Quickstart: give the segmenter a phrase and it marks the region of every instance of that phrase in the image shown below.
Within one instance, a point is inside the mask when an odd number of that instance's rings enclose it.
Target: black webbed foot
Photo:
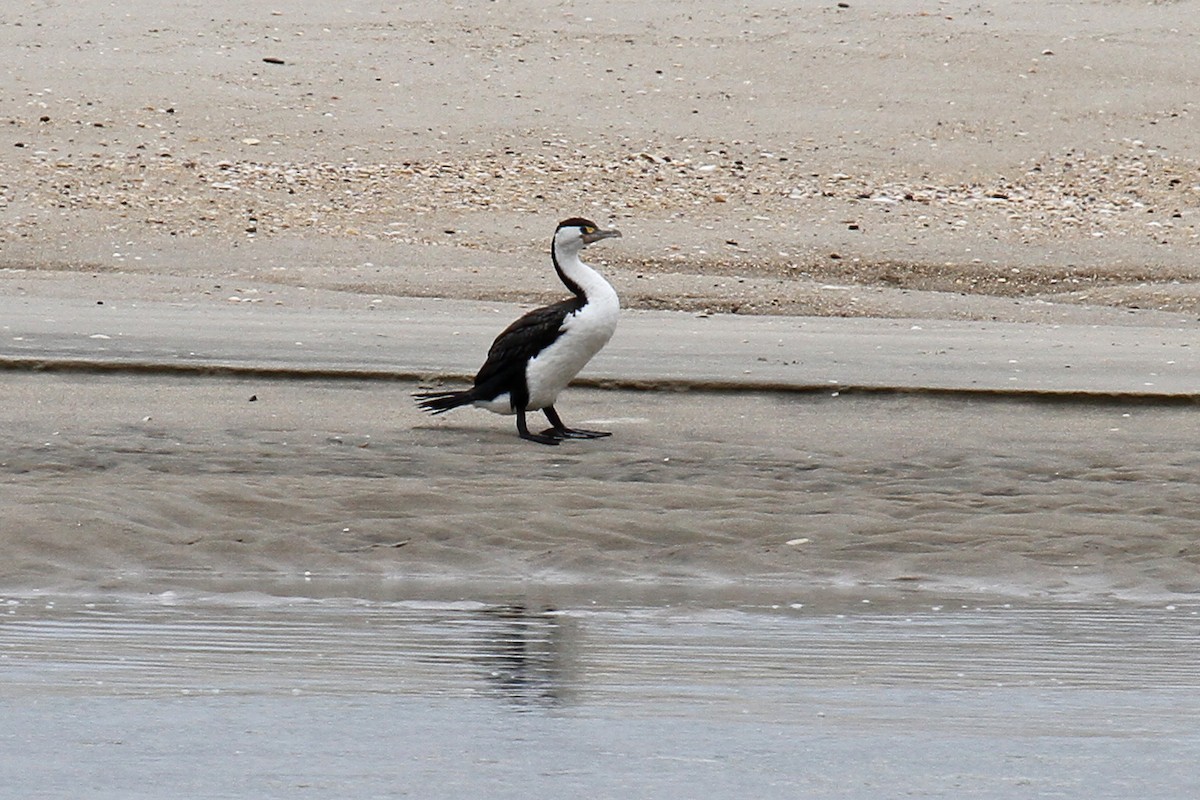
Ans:
[[[542,432],[541,436],[547,436],[556,437],[560,439],[596,439],[611,436],[611,432],[581,429],[559,428],[549,428]]]
[[[542,410],[553,427],[542,432],[542,436],[553,436],[563,439],[596,439],[611,436],[611,432],[568,428],[562,421],[553,406],[549,406]]]
[[[556,446],[560,444],[561,438],[553,435],[547,435],[554,432],[552,430],[548,432],[537,433],[528,432],[520,434],[520,438],[543,444]]]

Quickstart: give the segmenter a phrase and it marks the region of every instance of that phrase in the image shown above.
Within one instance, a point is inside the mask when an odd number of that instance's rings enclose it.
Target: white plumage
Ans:
[[[599,438],[610,433],[566,428],[553,407],[560,393],[600,349],[611,339],[617,324],[620,306],[614,287],[579,257],[583,248],[596,241],[621,235],[618,230],[603,231],[587,219],[573,218],[559,223],[551,247],[553,265],[574,298],[532,311],[518,319],[496,338],[471,390],[456,392],[429,392],[417,394],[420,408],[438,414],[467,403],[496,413],[517,415],[517,428],[521,437],[547,444],[557,444],[563,438]],[[553,427],[539,434],[528,432],[525,413],[542,409]]]

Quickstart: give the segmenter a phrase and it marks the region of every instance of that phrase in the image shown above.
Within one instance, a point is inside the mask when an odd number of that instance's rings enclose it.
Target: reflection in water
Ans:
[[[495,624],[484,626],[485,635],[480,660],[484,667],[486,681],[496,692],[519,706],[548,706],[559,705],[570,701],[569,671],[571,620],[546,607],[537,611],[519,603],[484,609],[481,613]]]
[[[502,698],[518,708],[550,707],[569,703],[572,696],[570,668],[575,621],[547,606],[534,608],[522,602],[497,605],[485,605],[462,611],[455,623],[456,641],[448,635],[437,652],[421,649],[412,651],[423,664],[470,668],[460,674],[466,677],[474,676],[482,680],[483,693]]]

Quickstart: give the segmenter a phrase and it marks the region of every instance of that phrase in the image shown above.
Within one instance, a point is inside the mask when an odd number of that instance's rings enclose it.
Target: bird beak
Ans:
[[[619,230],[611,229],[613,230],[597,230],[589,234],[583,234],[582,240],[586,246],[598,241],[609,238],[618,238],[622,236]]]

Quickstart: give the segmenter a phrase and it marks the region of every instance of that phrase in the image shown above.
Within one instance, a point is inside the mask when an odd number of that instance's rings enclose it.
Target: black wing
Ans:
[[[527,361],[552,343],[559,334],[565,317],[583,305],[579,299],[570,299],[531,311],[516,320],[495,339],[489,350],[486,361],[475,377],[475,384],[481,397],[493,397],[506,391],[511,392],[524,389],[524,372]]]

